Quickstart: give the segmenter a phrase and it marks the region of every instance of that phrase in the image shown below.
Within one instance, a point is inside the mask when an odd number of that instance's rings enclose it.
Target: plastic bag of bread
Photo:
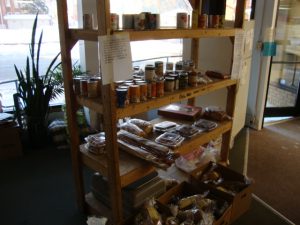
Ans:
[[[120,129],[124,130],[136,135],[141,137],[145,137],[146,135],[146,134],[141,128],[134,124],[130,122],[126,122],[120,125]]]
[[[210,119],[217,121],[221,121],[230,120],[232,119],[227,113],[220,108],[215,106],[205,107],[204,117]]]
[[[143,207],[142,212],[138,214],[135,218],[135,225],[161,225],[163,224],[162,221],[160,214],[158,212],[155,207],[155,200],[153,199],[149,199],[151,200],[146,201]]]
[[[153,129],[153,125],[149,122],[141,119],[133,118],[134,119],[130,119],[129,122],[136,125],[137,126],[145,132],[146,134],[150,134],[151,133]]]

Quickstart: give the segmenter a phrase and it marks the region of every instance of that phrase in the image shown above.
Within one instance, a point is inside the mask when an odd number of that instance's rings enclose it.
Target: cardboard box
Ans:
[[[212,192],[217,194],[221,196],[232,203],[232,208],[231,212],[230,223],[234,222],[238,218],[246,212],[250,207],[251,202],[252,198],[253,186],[253,181],[249,184],[245,186],[242,190],[234,195],[232,195],[226,192],[219,190],[216,185],[210,184],[206,184],[201,181],[200,180],[203,174],[207,173],[209,169],[213,166],[213,162],[211,162],[206,165],[195,170],[190,173],[191,177],[190,178],[191,184],[198,185],[202,187],[211,188]],[[214,171],[220,174],[224,181],[230,181],[245,182],[245,176],[234,171],[220,164],[216,164]]]
[[[175,103],[159,108],[157,112],[157,114],[162,116],[175,119],[182,120],[194,121],[200,118],[202,112],[202,108],[200,107],[186,105],[182,104]]]
[[[158,198],[157,200],[161,205],[165,205],[168,204],[173,196],[177,196],[186,197],[197,194],[202,194],[207,191],[209,190],[207,189],[206,189],[201,186],[193,186],[193,185],[186,182],[183,182],[170,189]],[[213,225],[228,225],[229,223],[230,218],[231,214],[231,207],[232,207],[230,203],[228,203],[228,207],[221,216],[214,221]],[[214,200],[221,204],[225,202],[225,199],[217,193],[210,193],[210,191],[207,197]]]

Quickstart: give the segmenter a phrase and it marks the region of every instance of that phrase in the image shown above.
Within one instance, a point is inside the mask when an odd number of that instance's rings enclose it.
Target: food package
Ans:
[[[101,154],[105,153],[105,134],[104,132],[100,132],[100,133],[89,135],[86,138],[85,136],[85,141],[87,142],[85,146],[88,150],[90,152],[96,154]]]
[[[217,123],[209,120],[204,119],[201,119],[197,120],[194,124],[194,126],[198,128],[202,131],[210,131],[216,128],[218,125]]]
[[[227,79],[231,77],[229,76],[231,75],[220,72],[216,71],[212,71],[208,70],[207,72],[206,70],[206,75],[213,78],[222,79]]]
[[[130,119],[129,122],[136,125],[137,126],[145,132],[146,134],[150,134],[151,133],[153,129],[153,125],[149,122],[141,119],[133,118],[134,119]]]
[[[147,161],[152,163],[161,168],[165,169],[167,168],[174,163],[175,159],[179,157],[179,155],[172,152],[171,149],[165,146],[156,143],[147,139],[138,136],[123,130],[122,130],[117,133],[118,138],[118,142],[123,150],[127,151],[127,152]]]
[[[182,136],[188,138],[190,138],[194,136],[199,133],[199,130],[194,127],[195,126],[187,125],[182,125],[178,127],[177,126],[176,131]]]
[[[167,146],[171,148],[175,148],[179,146],[180,146],[184,139],[185,138],[180,135],[175,133],[168,132],[165,132],[156,138],[155,141],[156,142],[163,145]]]
[[[205,107],[204,117],[210,119],[217,121],[221,121],[230,120],[232,119],[227,113],[220,108],[215,106]]]
[[[154,130],[158,132],[164,132],[173,130],[178,126],[180,126],[176,123],[171,121],[164,121],[159,123],[158,123],[154,125]]]
[[[146,134],[141,128],[134,124],[129,122],[126,122],[120,125],[120,129],[125,130],[131,133],[141,137],[145,137],[146,135]]]

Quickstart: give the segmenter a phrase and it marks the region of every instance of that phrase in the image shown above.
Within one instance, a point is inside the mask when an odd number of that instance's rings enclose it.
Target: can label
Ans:
[[[111,18],[110,16],[111,20],[111,29],[114,30],[114,31],[119,29],[119,15],[115,13],[111,13]]]
[[[188,28],[188,14],[186,13],[177,13],[177,28],[184,28],[184,29]]]

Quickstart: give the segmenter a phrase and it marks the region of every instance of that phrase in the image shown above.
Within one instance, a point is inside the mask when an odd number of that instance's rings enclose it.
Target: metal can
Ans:
[[[212,28],[218,28],[219,26],[219,15],[209,15],[209,27]]]
[[[160,14],[150,14],[149,17],[148,25],[149,29],[159,29],[160,27]]]
[[[122,17],[122,29],[133,29],[134,27],[134,15],[132,14],[123,14]]]
[[[178,12],[177,15],[177,28],[187,29],[188,27],[188,14],[184,12]]]
[[[145,13],[142,13],[134,15],[134,29],[139,30],[145,30],[146,26],[146,15]]]
[[[83,29],[93,29],[93,15],[91,14],[84,14],[83,17]]]
[[[208,27],[208,15],[206,14],[201,14],[203,15],[199,15],[198,20],[198,27],[203,29]]]
[[[115,13],[111,13],[110,17],[111,19],[111,29],[114,31],[119,29],[119,15]]]

